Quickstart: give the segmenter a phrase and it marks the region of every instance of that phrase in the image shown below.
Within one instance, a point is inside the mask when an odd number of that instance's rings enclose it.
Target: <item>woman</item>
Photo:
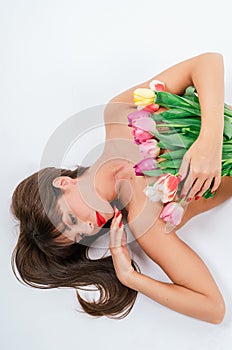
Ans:
[[[192,217],[216,206],[232,196],[232,179],[228,176],[221,177],[221,162],[223,135],[224,105],[224,84],[223,57],[217,53],[205,53],[189,59],[169,68],[146,82],[138,85],[113,98],[108,104],[105,110],[106,137],[105,148],[100,158],[88,168],[80,167],[73,171],[64,169],[46,168],[22,181],[14,191],[12,201],[12,211],[20,223],[20,235],[12,257],[12,265],[16,275],[16,268],[23,281],[32,286],[43,288],[67,287],[82,288],[94,284],[100,292],[99,300],[91,302],[86,301],[77,293],[78,299],[85,311],[92,315],[122,317],[128,314],[134,304],[137,292],[141,292],[156,301],[178,312],[215,324],[222,322],[225,311],[225,304],[219,289],[208,269],[200,257],[177,236],[175,232]],[[159,216],[163,204],[148,200],[144,193],[144,187],[158,178],[135,175],[134,166],[142,158],[129,127],[127,116],[137,108],[133,102],[133,91],[137,88],[147,88],[153,79],[164,82],[167,92],[182,95],[188,86],[194,85],[197,91],[201,108],[201,129],[197,139],[185,154],[178,174],[183,181],[181,196],[186,198],[188,204],[181,223],[168,234],[165,234],[165,223]],[[173,283],[163,283],[140,273],[131,259],[126,244],[125,228],[122,224],[122,213],[112,205],[117,200],[127,217],[128,227],[139,244],[149,257],[161,267]],[[92,260],[88,256],[88,246],[110,227],[110,256]],[[202,198],[203,193],[211,186],[211,192],[216,191],[216,195],[208,199]],[[157,113],[163,112],[161,107]]]

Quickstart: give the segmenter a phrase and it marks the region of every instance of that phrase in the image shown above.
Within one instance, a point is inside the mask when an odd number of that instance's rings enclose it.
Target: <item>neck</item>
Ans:
[[[100,162],[100,158],[96,163],[91,166],[83,177],[83,181],[89,184],[93,184],[92,190],[92,194],[96,193],[98,197],[101,201],[107,202],[111,202],[119,198],[119,194],[126,182],[128,182],[128,177],[132,178],[134,174],[133,163],[127,160],[121,159],[105,159]]]

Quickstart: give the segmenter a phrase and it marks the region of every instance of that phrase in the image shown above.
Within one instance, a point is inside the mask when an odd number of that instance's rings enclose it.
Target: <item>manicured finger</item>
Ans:
[[[182,197],[182,198],[186,196],[187,196],[188,193],[192,187],[194,183],[195,180],[196,182],[196,178],[193,177],[191,171],[190,171],[185,181],[181,191],[180,197]]]
[[[122,246],[123,234],[124,230],[123,227],[119,227],[115,229],[112,230],[114,231],[111,231],[111,247],[120,247]]]
[[[194,183],[188,194],[188,198],[189,200],[193,198],[196,194],[199,195],[202,190],[202,188],[208,186],[207,188],[206,189],[210,186],[210,184],[208,185],[208,180],[205,181],[200,179],[199,177]]]
[[[121,216],[119,215],[122,215],[120,211],[116,208],[114,216],[111,223],[111,226],[115,224],[113,223],[115,223],[117,218]]]
[[[124,227],[122,224],[121,228],[122,232],[122,236],[121,243],[122,245],[126,245],[127,243],[127,237],[125,229],[124,231]]]
[[[213,192],[217,190],[221,182],[221,175],[219,176],[215,176],[214,181],[214,183],[211,189],[211,192]]]
[[[191,195],[193,199],[194,196],[199,196],[201,197],[210,186],[211,185],[212,179],[210,178],[206,180],[202,186],[198,191],[196,190],[195,192],[195,189]]]
[[[186,176],[187,175],[190,163],[190,158],[187,153],[186,153],[183,158],[181,165],[179,169],[178,174],[181,175],[181,179],[183,180]]]

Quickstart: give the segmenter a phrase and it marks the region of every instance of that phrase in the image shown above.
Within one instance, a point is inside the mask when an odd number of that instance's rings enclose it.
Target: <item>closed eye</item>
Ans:
[[[77,223],[77,219],[71,214],[69,214],[70,219],[72,223],[72,224],[76,225]]]

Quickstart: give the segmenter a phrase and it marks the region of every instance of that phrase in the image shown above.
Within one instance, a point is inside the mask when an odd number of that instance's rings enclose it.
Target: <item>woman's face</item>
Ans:
[[[60,176],[53,181],[53,186],[58,187],[62,190],[63,194],[58,200],[58,206],[62,213],[62,221],[63,221],[65,230],[62,235],[62,241],[66,241],[70,243],[78,242],[85,236],[91,236],[97,234],[107,221],[113,217],[114,213],[112,208],[109,203],[107,203],[110,209],[108,207],[107,213],[98,212],[96,207],[91,206],[86,202],[84,198],[87,198],[92,194],[88,193],[88,188],[84,189],[81,185],[81,192],[78,183],[78,179],[73,179],[69,177],[65,176]]]

